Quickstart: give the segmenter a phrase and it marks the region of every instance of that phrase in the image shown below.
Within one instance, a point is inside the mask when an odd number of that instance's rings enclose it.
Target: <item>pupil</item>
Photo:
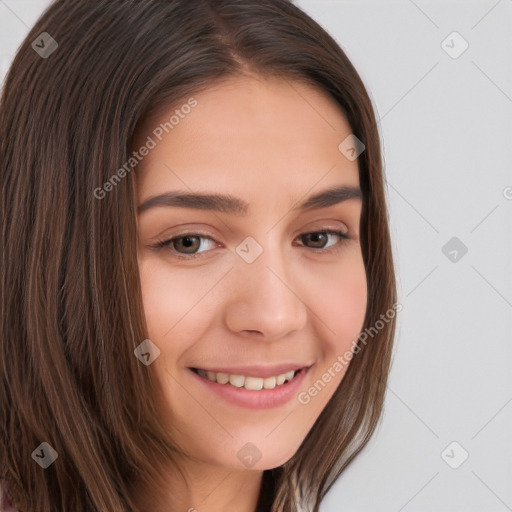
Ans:
[[[198,241],[197,240],[198,237],[185,236],[180,238],[182,244],[186,249],[190,249],[194,245],[194,241]]]
[[[306,236],[310,236],[312,239],[313,244],[316,244],[320,242],[319,248],[320,246],[320,248],[324,246],[325,244],[325,239],[323,244],[321,241],[321,238],[326,236],[325,235],[324,233],[313,233]]]

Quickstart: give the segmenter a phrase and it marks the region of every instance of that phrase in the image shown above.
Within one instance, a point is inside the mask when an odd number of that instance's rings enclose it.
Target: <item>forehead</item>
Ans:
[[[139,197],[143,198],[169,188],[231,191],[239,195],[259,192],[264,197],[276,191],[297,198],[321,180],[321,187],[342,184],[359,186],[357,161],[348,161],[337,147],[352,131],[338,104],[324,91],[311,85],[282,78],[236,76],[215,84],[146,120],[139,131],[134,150],[151,136],[155,146],[137,167]],[[192,97],[196,105],[192,108],[185,107]]]

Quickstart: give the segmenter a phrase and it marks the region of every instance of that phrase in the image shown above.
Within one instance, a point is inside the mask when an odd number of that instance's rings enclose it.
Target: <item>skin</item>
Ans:
[[[199,103],[137,166],[138,204],[166,191],[225,193],[242,199],[250,205],[247,216],[180,207],[157,206],[138,214],[138,257],[148,336],[160,349],[160,356],[148,367],[161,386],[160,407],[162,418],[184,454],[179,463],[183,476],[171,468],[165,478],[174,495],[151,489],[152,510],[167,510],[171,500],[178,505],[172,510],[221,512],[251,512],[255,509],[263,470],[280,466],[293,456],[340,383],[347,369],[340,371],[306,406],[294,398],[284,405],[260,411],[230,404],[210,393],[187,368],[191,367],[248,365],[258,363],[304,362],[313,364],[300,391],[306,391],[351,345],[362,329],[367,301],[367,285],[359,238],[362,201],[358,198],[303,213],[291,212],[293,206],[310,195],[335,185],[359,186],[357,161],[349,161],[337,147],[352,131],[338,106],[325,92],[302,83],[250,75],[227,79],[193,96]],[[201,257],[187,260],[175,258],[176,252],[187,255],[183,243],[155,249],[154,244],[184,233],[193,234],[199,230],[206,237],[194,242],[192,251],[201,252]],[[234,251],[247,236],[253,237],[264,250],[250,265]],[[136,138],[137,149],[160,123],[169,119],[176,107],[146,120]],[[248,470],[239,460],[236,452],[249,441],[261,451],[261,459]],[[345,230],[348,240],[329,234],[318,242],[299,235],[328,229]]]

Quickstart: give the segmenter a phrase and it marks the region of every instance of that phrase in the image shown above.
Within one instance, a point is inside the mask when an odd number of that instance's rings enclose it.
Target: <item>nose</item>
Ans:
[[[304,302],[306,299],[301,291],[301,283],[299,267],[294,268],[290,263],[285,261],[286,255],[278,248],[276,243],[271,247],[269,242],[258,258],[253,263],[248,263],[237,256],[235,267],[230,274],[230,282],[225,285],[229,287],[228,297],[224,305],[224,318],[227,328],[237,334],[259,334],[260,338],[271,341],[285,337],[294,331],[300,330],[306,325],[308,309]]]

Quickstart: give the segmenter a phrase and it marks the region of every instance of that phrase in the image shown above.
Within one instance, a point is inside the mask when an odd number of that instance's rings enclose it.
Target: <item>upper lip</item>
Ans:
[[[193,367],[193,369],[215,372],[216,373],[225,373],[231,375],[239,375],[251,377],[259,377],[266,378],[283,374],[292,371],[297,371],[304,368],[308,368],[312,364],[301,364],[287,363],[289,364],[284,364],[269,366],[262,365],[242,366],[233,366],[227,367],[223,366],[199,367]]]

